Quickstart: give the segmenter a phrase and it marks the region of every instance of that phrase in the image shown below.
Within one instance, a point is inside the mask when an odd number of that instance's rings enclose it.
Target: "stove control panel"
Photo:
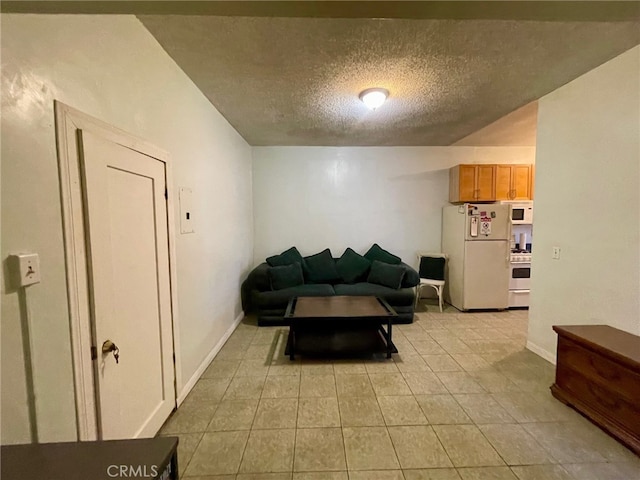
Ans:
[[[531,261],[531,253],[512,253],[510,259],[512,263],[530,263]]]

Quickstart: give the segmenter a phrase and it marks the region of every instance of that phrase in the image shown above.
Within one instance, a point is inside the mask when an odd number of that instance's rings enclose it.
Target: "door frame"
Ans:
[[[170,296],[173,344],[173,355],[175,396],[177,401],[178,386],[182,385],[179,340],[179,325],[177,311],[177,277],[176,258],[173,185],[171,164],[169,153],[142,139],[86,114],[54,99],[57,153],[59,173],[68,301],[78,440],[83,441],[98,440],[97,400],[93,364],[91,357],[92,331],[86,238],[84,215],[85,206],[77,136],[78,130],[88,131],[107,140],[155,159],[164,163],[165,171],[168,237]]]

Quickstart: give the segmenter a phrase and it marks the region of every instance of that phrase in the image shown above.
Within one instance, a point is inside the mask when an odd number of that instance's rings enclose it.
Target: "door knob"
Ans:
[[[113,352],[113,354],[117,364],[119,363],[119,348],[111,340],[107,340],[103,343],[102,348],[102,352],[103,354],[107,354],[111,352]]]

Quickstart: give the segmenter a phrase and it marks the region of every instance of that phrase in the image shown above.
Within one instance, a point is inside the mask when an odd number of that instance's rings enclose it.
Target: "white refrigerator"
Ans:
[[[448,257],[448,274],[445,298],[449,303],[460,310],[483,309],[508,309],[510,262],[510,240],[511,234],[510,205],[490,204],[463,204],[443,207],[442,242],[442,250]]]

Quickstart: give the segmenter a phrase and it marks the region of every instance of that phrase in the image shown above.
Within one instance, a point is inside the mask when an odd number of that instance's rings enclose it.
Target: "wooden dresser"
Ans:
[[[640,456],[640,337],[605,325],[590,325],[588,326],[553,326],[558,336],[556,379],[551,391],[555,398],[574,408],[628,447]]]

